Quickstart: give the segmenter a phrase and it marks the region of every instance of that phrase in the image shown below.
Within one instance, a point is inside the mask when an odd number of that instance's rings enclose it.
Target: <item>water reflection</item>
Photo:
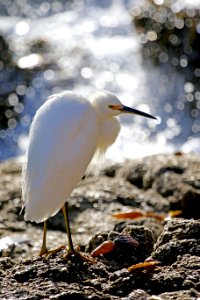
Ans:
[[[49,94],[58,92],[64,89],[73,89],[87,96],[97,89],[107,89],[116,93],[125,104],[161,116],[157,123],[137,117],[121,117],[124,125],[119,139],[114,148],[109,150],[108,157],[113,158],[113,153],[118,153],[117,158],[131,157],[175,150],[196,151],[200,129],[199,120],[200,98],[199,86],[200,68],[197,51],[199,39],[195,37],[190,44],[190,28],[199,33],[199,19],[194,8],[186,9],[182,18],[180,11],[184,2],[178,1],[166,1],[158,0],[150,1],[146,9],[132,0],[88,1],[44,1],[22,0],[14,1],[8,0],[0,2],[0,12],[2,16],[0,26],[3,35],[0,45],[2,49],[0,56],[0,160],[8,157],[22,153],[26,147],[28,128],[37,108],[45,101]]]

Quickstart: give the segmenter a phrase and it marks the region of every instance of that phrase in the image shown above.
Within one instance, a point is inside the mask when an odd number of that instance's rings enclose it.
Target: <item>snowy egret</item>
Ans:
[[[115,95],[106,91],[98,92],[88,99],[69,91],[64,92],[51,96],[37,111],[30,128],[30,135],[29,147],[27,153],[27,160],[23,167],[22,178],[22,194],[25,210],[25,221],[44,222],[43,239],[40,255],[48,253],[46,246],[46,237],[47,225],[46,221],[49,217],[54,216],[61,208],[63,212],[68,240],[68,246],[67,255],[76,253],[72,241],[70,230],[67,204],[66,200],[76,185],[81,179],[96,151],[103,152],[115,141],[120,130],[120,126],[119,121],[115,117],[122,113],[128,113],[135,114],[154,119],[156,118],[148,114],[128,107],[122,104]]]

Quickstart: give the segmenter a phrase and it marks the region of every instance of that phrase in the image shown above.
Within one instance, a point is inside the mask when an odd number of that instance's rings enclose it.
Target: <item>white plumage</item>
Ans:
[[[74,187],[81,178],[91,159],[96,149],[98,128],[97,118],[94,109],[88,101],[69,92],[67,92],[53,96],[38,110],[31,126],[30,135],[30,144],[27,155],[27,162],[24,167],[23,176],[23,196],[25,207],[25,220],[41,222],[52,216],[58,212],[66,201],[68,196],[72,191]]]
[[[119,114],[125,112],[133,113],[142,115],[146,117],[154,118],[148,114],[126,107],[112,94],[108,92],[98,92],[88,100],[81,96],[69,91],[66,91],[59,94],[51,96],[37,111],[32,123],[30,130],[30,136],[29,147],[27,153],[27,160],[23,167],[22,178],[22,194],[25,210],[25,220],[30,221],[41,222],[56,214],[63,206],[72,191],[83,175],[96,151],[102,152],[106,150],[116,139],[120,129],[119,121],[114,117]],[[46,230],[44,230],[43,250],[46,250]],[[68,238],[70,238],[70,233],[68,228]],[[69,228],[69,223],[67,219],[66,223]],[[74,248],[71,243],[70,248]]]

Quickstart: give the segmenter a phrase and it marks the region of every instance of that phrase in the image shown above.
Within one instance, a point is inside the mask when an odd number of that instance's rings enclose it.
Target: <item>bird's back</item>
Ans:
[[[69,92],[65,92],[51,97],[37,112],[31,126],[29,148],[27,154],[27,162],[25,163],[22,178],[22,189],[25,208],[25,219],[30,221],[41,222],[53,215],[61,208],[76,185],[83,175],[96,149],[98,130],[98,124],[96,114],[90,103],[85,99]]]

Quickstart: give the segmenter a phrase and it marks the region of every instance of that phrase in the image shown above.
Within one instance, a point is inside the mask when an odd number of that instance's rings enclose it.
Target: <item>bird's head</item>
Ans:
[[[126,106],[122,104],[118,98],[113,94],[107,91],[102,91],[100,92],[96,92],[90,99],[91,102],[96,111],[96,112],[100,118],[108,118],[110,117],[119,115],[123,113],[127,113],[134,114],[142,116],[149,118],[156,119],[155,117],[146,113]]]

